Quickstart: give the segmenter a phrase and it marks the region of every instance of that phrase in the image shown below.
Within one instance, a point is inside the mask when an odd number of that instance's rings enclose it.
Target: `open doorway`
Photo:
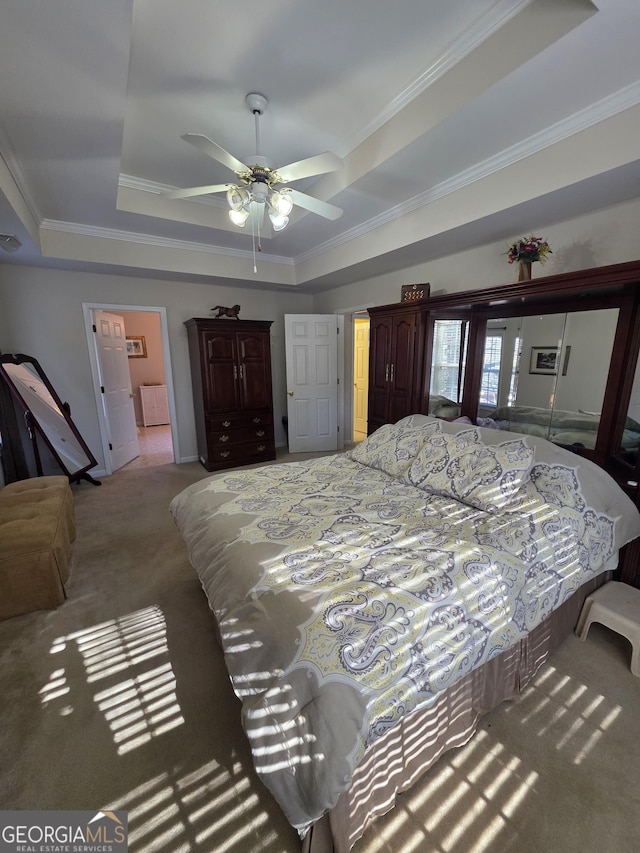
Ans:
[[[174,459],[165,367],[164,363],[160,317],[156,311],[122,311],[118,313],[123,317],[127,339],[132,342],[132,350],[128,362],[137,430],[139,454],[124,467],[128,469],[173,463]]]
[[[366,439],[368,427],[368,389],[369,367],[369,332],[370,322],[367,313],[353,315],[353,352],[354,356],[353,367],[354,376],[353,389],[353,438],[354,444]]]
[[[138,441],[138,455],[124,466],[125,468],[167,464],[180,459],[177,441],[175,407],[165,308],[160,307],[102,304],[83,304],[92,375],[95,389],[99,425],[105,461],[105,474],[111,474],[117,467],[111,453],[110,427],[101,389],[101,378],[104,374],[100,350],[95,341],[95,321],[102,311],[117,313],[124,321],[129,353],[128,366]]]

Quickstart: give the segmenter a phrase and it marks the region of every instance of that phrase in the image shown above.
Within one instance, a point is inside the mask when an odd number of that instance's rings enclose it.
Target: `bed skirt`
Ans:
[[[518,644],[467,675],[440,695],[435,703],[427,709],[413,712],[376,741],[354,773],[351,788],[342,794],[334,807],[312,826],[302,842],[302,853],[348,853],[373,819],[388,812],[394,807],[397,794],[407,790],[448,750],[464,745],[472,737],[482,716],[496,708],[504,701],[516,699],[530,682],[538,669],[575,628],[584,598],[611,577],[607,572],[582,587]]]

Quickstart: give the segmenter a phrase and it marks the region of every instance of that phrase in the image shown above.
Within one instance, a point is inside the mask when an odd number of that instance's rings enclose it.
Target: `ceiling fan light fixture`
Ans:
[[[270,196],[269,203],[274,212],[284,217],[288,217],[293,208],[293,203],[288,192],[273,191]]]
[[[278,232],[287,227],[294,204],[328,219],[337,219],[343,211],[331,204],[287,188],[275,189],[282,184],[334,171],[342,164],[339,158],[329,152],[311,157],[274,169],[269,159],[260,154],[259,121],[268,105],[267,97],[258,93],[249,93],[244,100],[254,118],[255,128],[255,153],[245,158],[248,162],[243,162],[203,134],[185,133],[181,138],[236,174],[239,185],[228,183],[186,188],[181,190],[171,190],[166,193],[167,198],[178,199],[225,192],[228,205],[230,222],[243,229],[251,217],[255,253],[255,237],[260,238],[260,230],[263,219],[268,214],[273,231]]]
[[[269,189],[267,184],[261,181],[254,181],[251,188],[251,199],[258,204],[263,205],[268,202],[269,193]]]
[[[239,212],[248,207],[251,200],[250,194],[246,189],[236,186],[231,186],[226,194],[228,203],[232,211]],[[244,225],[244,221],[243,219],[242,225]]]
[[[275,212],[269,210],[269,218],[271,222],[273,229],[277,232],[282,230],[286,227],[289,222],[288,216]]]
[[[244,227],[249,216],[249,210],[244,209],[237,210],[233,209],[229,211],[229,217],[233,224],[239,227]]]

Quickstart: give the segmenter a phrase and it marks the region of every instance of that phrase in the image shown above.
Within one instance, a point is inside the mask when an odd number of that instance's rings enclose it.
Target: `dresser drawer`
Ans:
[[[244,464],[248,464],[275,459],[275,448],[273,440],[254,440],[254,441],[232,445],[212,446],[210,443],[207,461],[201,460],[206,468],[211,471],[229,467],[236,467]]]
[[[206,417],[207,432],[216,431],[214,432],[240,429],[252,427],[262,427],[272,425],[273,418],[270,411],[255,411],[247,413],[230,413],[227,415],[210,415]]]
[[[256,426],[236,429],[218,430],[209,430],[207,434],[207,440],[210,448],[216,448],[220,446],[230,446],[242,443],[257,442],[258,444],[265,441],[270,442],[273,440],[273,429],[272,425],[254,425]]]

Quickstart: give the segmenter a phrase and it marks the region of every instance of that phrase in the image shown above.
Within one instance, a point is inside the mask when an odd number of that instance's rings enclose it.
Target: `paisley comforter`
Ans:
[[[232,686],[243,704],[243,724],[251,744],[256,769],[300,834],[335,804],[369,745],[407,714],[434,701],[437,693],[520,640],[586,581],[616,566],[618,548],[640,535],[640,516],[632,503],[605,472],[591,463],[541,439],[412,416],[396,425],[386,425],[349,453],[306,461],[221,473],[192,485],[172,500],[171,509],[216,618]]]

